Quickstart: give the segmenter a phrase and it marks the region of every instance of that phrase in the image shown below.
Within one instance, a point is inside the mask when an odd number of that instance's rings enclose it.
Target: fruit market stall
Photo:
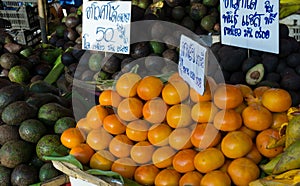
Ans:
[[[103,24],[97,31],[98,45],[94,46],[85,34],[91,33],[86,25],[87,6],[61,6],[68,8],[66,16],[50,23],[48,43],[36,42],[32,44],[16,42],[12,33],[1,30],[0,39],[0,124],[0,182],[6,185],[191,185],[272,185],[276,184],[295,185],[299,184],[299,155],[300,53],[300,45],[295,34],[291,32],[291,25],[286,22],[295,18],[285,16],[295,12],[282,9],[292,3],[281,1],[281,13],[286,19],[281,19],[278,29],[270,30],[278,35],[278,53],[266,49],[275,50],[277,45],[265,46],[262,50],[220,43],[224,38],[220,37],[224,23],[222,4],[215,0],[191,1],[166,1],[131,1],[129,12],[117,12],[119,16],[112,17],[118,25],[113,35],[109,35],[111,23]],[[105,52],[100,49],[109,45],[100,45],[101,41],[110,42],[116,34],[125,44],[118,48],[112,43]],[[126,34],[126,15],[130,15],[130,41]],[[109,2],[106,6],[117,3],[117,7],[126,6],[121,2]],[[192,61],[191,65],[185,62]]]

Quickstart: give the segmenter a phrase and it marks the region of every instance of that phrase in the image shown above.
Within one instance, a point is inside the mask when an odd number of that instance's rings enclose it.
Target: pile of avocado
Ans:
[[[60,143],[60,135],[65,129],[76,125],[71,106],[71,101],[65,97],[61,96],[57,88],[41,80],[36,81],[25,86],[18,83],[15,83],[0,79],[1,88],[0,89],[0,149],[0,185],[10,185],[23,186],[46,181],[63,173],[54,168],[51,162],[45,160],[42,156],[57,155],[68,155],[68,150]]]
[[[218,43],[213,44],[211,48],[215,55],[222,69],[223,75],[226,82],[232,84],[245,84],[253,87],[262,86],[279,87],[289,91],[290,95],[292,96],[293,106],[300,105],[300,43],[293,37],[289,36],[289,30],[287,26],[283,24],[280,24],[279,29],[280,40],[279,49],[279,54],[276,54],[253,50],[249,50],[225,45]]]

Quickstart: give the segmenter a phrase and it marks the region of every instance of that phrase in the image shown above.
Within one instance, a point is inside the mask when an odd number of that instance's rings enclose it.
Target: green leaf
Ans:
[[[141,185],[134,181],[130,179],[126,178],[124,178],[124,185],[127,186],[141,186]]]
[[[41,182],[37,183],[29,185],[30,186],[41,186]]]
[[[124,178],[118,173],[111,171],[105,171],[97,169],[88,169],[90,170],[85,171],[89,174],[101,176],[106,176],[115,178],[120,179],[120,180],[124,185],[125,181],[124,183]]]
[[[46,160],[55,161],[60,161],[69,163],[77,167],[82,170],[83,170],[83,165],[72,155],[69,155],[65,156],[44,156],[42,157]]]
[[[52,84],[57,81],[57,80],[62,73],[64,69],[64,66],[61,61],[61,56],[63,55],[59,55],[56,60],[54,64],[54,66],[49,73],[45,78],[44,81],[50,84]]]

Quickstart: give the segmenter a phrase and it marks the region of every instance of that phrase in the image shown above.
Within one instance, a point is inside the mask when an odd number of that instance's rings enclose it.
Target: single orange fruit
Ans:
[[[135,171],[137,167],[136,163],[130,158],[128,157],[124,157],[126,158],[121,158],[114,161],[111,167],[111,171],[117,172],[118,173],[122,176],[129,179],[132,179],[134,176]]]
[[[245,155],[251,151],[253,144],[252,139],[245,133],[241,131],[230,131],[232,132],[228,132],[223,138],[221,142],[221,149],[224,155],[229,158],[237,158],[245,156]]]
[[[260,163],[261,159],[262,161],[262,156],[260,152],[258,150],[255,144],[254,146],[253,144],[252,149],[249,153],[248,152],[245,156],[245,157],[250,159],[251,160],[256,164]]]
[[[103,121],[103,128],[108,132],[111,134],[116,135],[124,133],[126,130],[126,128],[125,121],[123,121],[115,114],[111,114],[107,116],[106,116]]]
[[[118,134],[120,135],[116,135],[111,141],[109,145],[109,151],[115,156],[119,158],[128,157],[130,154],[131,149],[133,145],[133,143],[127,136],[123,134]]]
[[[244,98],[248,97],[250,95],[254,95],[253,90],[247,85],[241,84],[237,84],[234,86],[237,86],[241,91]]]
[[[81,120],[80,118],[76,124],[76,128],[78,128],[82,133],[85,139],[86,139],[87,134],[94,128],[90,128],[92,127],[87,123],[87,119],[85,118],[81,118]]]
[[[95,150],[95,151],[105,149],[109,146],[109,144],[111,141],[113,137],[113,136],[106,131],[102,128],[98,128],[100,129],[94,129],[88,134],[86,142],[89,146]]]
[[[88,111],[86,116],[87,122],[90,127],[94,129],[101,127],[103,123],[103,119],[109,114],[105,107],[104,107],[100,105],[95,105]]]
[[[70,154],[72,155],[79,161],[83,164],[87,164],[90,160],[90,159],[95,152],[94,151],[88,144],[84,143],[80,144],[74,147],[72,147],[69,153]]]
[[[258,134],[256,137],[256,146],[259,152],[264,156],[270,158],[272,158],[283,152],[283,146],[279,146],[274,148],[270,148],[269,146],[271,143],[276,141],[280,139],[279,131],[275,129],[270,128],[265,130],[264,130],[259,133]]]
[[[123,97],[132,97],[136,95],[137,93],[137,87],[138,83],[141,79],[141,78],[138,74],[134,73],[124,73],[126,74],[122,74],[117,80],[116,83],[115,88],[118,94]]]
[[[162,92],[162,97],[165,102],[170,105],[178,104],[184,101],[189,95],[189,88],[188,84],[184,81],[183,80],[181,81],[175,81],[169,82],[163,87]]]
[[[106,171],[111,170],[111,167],[114,161],[115,161],[115,157],[107,150],[99,150],[95,153],[94,153],[90,160],[90,164],[89,162],[90,167],[94,169],[98,169]]]
[[[68,148],[72,148],[80,144],[85,142],[85,139],[83,134],[79,129],[79,128],[72,127],[65,130],[61,135],[60,140],[63,145]]]
[[[147,140],[148,136],[148,130],[150,127],[149,123],[147,123],[147,121],[139,119],[132,121],[127,124],[126,130],[126,134],[129,139],[135,141],[143,141]]]
[[[212,122],[214,117],[218,110],[217,108],[212,102],[208,101],[206,102],[199,102],[195,104],[192,106],[191,115],[192,118],[195,122],[202,123]]]
[[[119,117],[123,120],[128,121],[132,121],[138,119],[142,117],[142,114],[143,104],[141,100],[137,98],[135,98],[129,97],[131,98],[126,98],[121,101],[117,109],[117,113]]]
[[[223,85],[219,85],[216,89],[213,96],[214,103],[218,108],[223,109],[232,109],[236,107],[242,103],[243,101],[243,95],[240,89],[237,87],[233,85],[227,84],[221,84]]]
[[[154,185],[155,178],[160,171],[157,167],[151,164],[147,165],[142,165],[136,168],[134,175],[134,180],[138,183],[144,185]]]
[[[168,107],[166,103],[159,97],[152,99],[147,101],[144,105],[143,107],[143,111],[142,111],[144,119],[151,123],[160,123],[164,121],[165,119]]]
[[[242,114],[242,118],[244,123],[244,125],[253,130],[260,131],[264,130],[270,127],[272,124],[273,119],[272,118],[272,113],[267,109],[263,106],[259,105],[251,105],[249,106],[243,110]]]
[[[241,157],[243,158],[239,158],[235,159],[229,164],[228,169],[228,173],[231,179],[235,185],[249,185],[249,183],[255,180],[259,177],[260,173],[260,170],[258,166],[251,160],[247,158]]]
[[[202,174],[197,171],[191,171],[189,172],[188,172],[182,175],[179,181],[179,186],[197,186],[199,185],[201,180],[203,176]]]
[[[173,148],[177,150],[191,148],[193,147],[193,144],[191,142],[190,137],[191,139],[192,130],[189,128],[175,128],[170,134],[168,139],[169,141],[169,145]]]
[[[130,153],[130,157],[137,163],[142,165],[148,163],[152,160],[152,156],[155,149],[153,145],[147,141],[140,141],[132,146]]]
[[[270,88],[263,93],[262,98],[262,103],[266,108],[272,112],[284,112],[288,110],[291,106],[292,105],[292,101],[291,96],[288,91],[285,90],[280,88]]]
[[[273,112],[272,115],[273,121],[271,127],[271,128],[278,129],[276,130],[280,129],[281,125],[284,123],[288,122],[288,117],[286,112]]]
[[[244,125],[243,125],[237,130],[240,131],[241,131],[249,135],[250,138],[253,139],[256,137],[257,133],[257,131],[255,131],[249,128]]]
[[[166,120],[169,126],[173,127],[171,128],[185,127],[189,125],[192,121],[191,113],[191,109],[189,105],[185,104],[174,104],[176,105],[172,105],[167,111],[166,118]]]
[[[184,149],[179,151],[175,154],[175,155],[173,159],[172,165],[175,170],[180,173],[184,173],[195,170],[194,161],[194,159],[197,153],[198,152],[192,149]]]
[[[176,170],[172,169],[162,169],[157,175],[155,179],[155,185],[160,186],[167,185],[172,186],[176,186],[180,183],[179,182],[181,175]]]
[[[153,98],[158,97],[161,93],[161,91],[163,87],[163,83],[158,77],[152,76],[147,76],[143,78],[139,81],[139,82],[137,86],[137,94],[141,99],[145,100],[149,100]]]
[[[216,170],[209,172],[204,175],[201,180],[200,185],[203,186],[213,186],[211,185],[220,186],[231,186],[231,180],[227,173],[224,172],[219,170]]]
[[[103,90],[99,96],[99,100],[98,100],[100,105],[104,106],[108,106],[117,107],[120,102],[121,102],[122,98],[116,91],[112,90]]]
[[[164,147],[160,147],[155,150],[152,156],[152,162],[156,167],[161,168],[166,168],[171,166],[172,164],[173,158],[176,152],[174,149],[169,146],[162,146]]]
[[[196,103],[196,102],[205,101],[211,101],[212,97],[212,96],[210,88],[209,83],[206,83],[205,90],[203,94],[204,95],[199,94],[195,89],[191,88],[190,87],[190,91],[189,95],[191,100],[192,101]]]
[[[214,126],[218,129],[222,131],[233,131],[239,129],[242,125],[242,119],[241,115],[234,110],[232,109],[223,109],[216,113],[216,114],[213,121]]]
[[[223,154],[219,149],[212,147],[211,147],[198,152],[194,158],[194,165],[197,170],[201,173],[207,173],[213,170],[215,170],[219,168],[224,164],[225,160],[225,158]]]
[[[204,149],[210,147],[216,146],[221,140],[221,133],[212,125],[214,124],[203,123],[201,124],[197,124],[193,131],[192,130],[191,141],[194,147],[201,149]]]
[[[171,127],[168,125],[163,123],[161,124],[156,124],[152,125],[148,131],[148,141],[152,144],[156,146],[163,146],[168,145],[168,138],[172,131]]]

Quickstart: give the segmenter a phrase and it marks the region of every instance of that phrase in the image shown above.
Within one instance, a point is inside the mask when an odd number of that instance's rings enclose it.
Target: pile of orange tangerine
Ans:
[[[219,186],[242,185],[247,185],[252,181],[258,178],[260,174],[259,164],[263,157],[272,158],[283,151],[283,147],[268,148],[271,139],[280,139],[279,130],[280,125],[288,120],[286,113],[292,103],[290,94],[283,89],[266,87],[258,87],[253,90],[245,85],[216,84],[212,79],[208,77],[204,94],[200,95],[175,73],[165,82],[154,76],[147,76],[142,78],[136,73],[125,73],[116,80],[115,90],[104,90],[99,97],[99,104],[92,107],[88,112],[85,117],[79,120],[76,128],[70,128],[63,132],[61,139],[62,144],[70,149],[70,154],[74,155],[81,163],[86,164],[93,168],[104,170],[112,170],[143,185],[215,185]]]

